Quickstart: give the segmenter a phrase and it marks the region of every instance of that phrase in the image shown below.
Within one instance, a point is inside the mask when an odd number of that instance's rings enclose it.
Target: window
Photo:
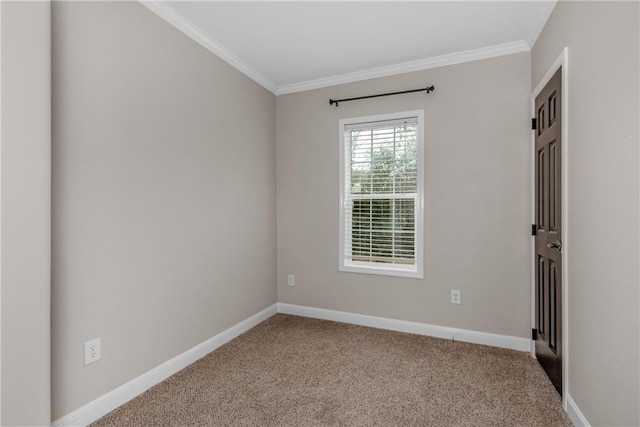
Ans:
[[[340,258],[339,270],[343,271],[419,278],[423,278],[423,223],[423,140],[423,110],[402,113],[340,120]]]

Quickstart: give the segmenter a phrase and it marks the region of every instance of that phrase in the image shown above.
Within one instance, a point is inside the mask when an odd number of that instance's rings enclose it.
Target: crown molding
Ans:
[[[187,19],[181,15],[163,1],[159,0],[138,0],[144,6],[197,42],[223,60],[271,92],[276,94],[277,88],[275,84],[241,59],[235,55],[222,45],[201,30]]]
[[[493,46],[449,54],[408,62],[329,77],[277,87],[276,95],[280,95],[293,93],[365,80],[440,67],[496,57],[506,55],[529,51],[529,44],[522,40]]]
[[[557,0],[549,0],[547,1],[540,2],[540,8],[537,15],[535,20],[527,37],[525,41],[531,50],[533,47],[541,33],[555,7],[557,3]]]
[[[217,56],[265,88],[276,95],[281,95],[310,90],[359,81],[446,66],[528,51],[538,37],[558,0],[545,1],[545,6],[541,8],[533,28],[526,40],[523,40],[417,60],[403,63],[380,67],[318,79],[279,86],[253,68],[195,25],[161,0],[138,0],[138,2],[197,42]]]

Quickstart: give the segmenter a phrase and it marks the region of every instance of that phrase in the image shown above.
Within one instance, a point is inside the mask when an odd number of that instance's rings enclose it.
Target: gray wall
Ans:
[[[565,45],[569,47],[569,238],[569,393],[592,425],[639,425],[640,377],[639,330],[640,314],[638,262],[639,172],[638,134],[639,130],[639,30],[640,11],[638,2],[561,2],[556,7],[532,51],[532,86],[536,86]]]
[[[275,167],[275,96],[136,2],[55,2],[52,9],[53,45],[53,274],[52,363],[53,419],[59,418],[276,302]],[[102,361],[83,367],[83,342],[96,337],[102,338]]]
[[[530,61],[529,52],[277,97],[278,275],[278,298],[281,302],[523,337],[530,335],[530,195],[530,130],[529,115],[530,83]],[[425,115],[425,279],[421,280],[338,272],[338,161],[338,119],[424,108]],[[433,94],[413,94],[344,103],[337,108],[328,104],[329,98],[341,98],[423,87],[427,84],[436,85]],[[451,289],[462,290],[462,306],[449,303]],[[296,287],[287,287],[286,275],[296,274]]]
[[[50,6],[48,2],[4,2],[0,3],[2,19],[1,24],[2,85],[1,167],[1,283],[2,287],[1,326],[2,349],[1,360],[1,425],[48,425],[50,421],[50,210],[51,157],[50,108]]]

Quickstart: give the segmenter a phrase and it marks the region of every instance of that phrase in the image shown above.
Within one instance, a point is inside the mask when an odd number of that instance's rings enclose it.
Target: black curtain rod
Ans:
[[[433,85],[425,88],[410,90],[388,93],[373,95],[357,97],[337,100],[331,99],[329,101],[332,106],[334,103],[337,108],[340,102],[345,102],[349,101],[365,99],[379,97],[403,94],[417,92],[426,91],[427,94],[435,90]]]

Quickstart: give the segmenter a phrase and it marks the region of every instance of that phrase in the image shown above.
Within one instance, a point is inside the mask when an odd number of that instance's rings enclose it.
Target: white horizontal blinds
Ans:
[[[404,265],[411,266],[415,265],[417,184],[417,136],[418,118],[414,117],[400,120],[354,124],[345,126],[345,155],[345,261]]]

